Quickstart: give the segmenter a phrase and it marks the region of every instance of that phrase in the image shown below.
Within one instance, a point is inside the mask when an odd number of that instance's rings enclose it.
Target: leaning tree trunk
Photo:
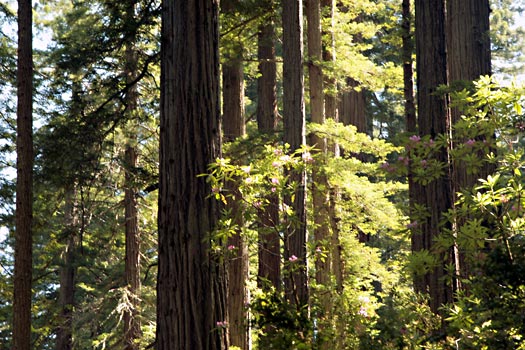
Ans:
[[[161,109],[159,207],[159,248],[157,294],[157,333],[156,348],[160,350],[184,349],[189,350],[210,350],[227,349],[225,270],[221,257],[212,249],[213,231],[219,216],[218,204],[213,197],[211,186],[202,175],[208,171],[208,165],[220,156],[218,28],[218,0],[164,0],[163,5],[161,43]]]
[[[257,116],[258,130],[263,133],[270,134],[276,132],[278,120],[277,97],[277,72],[275,50],[275,36],[273,8],[273,0],[266,0],[261,3],[266,12],[270,12],[269,18],[258,27],[258,49],[259,71],[260,75],[257,81],[257,94],[258,98],[256,114]],[[278,196],[270,194],[267,198],[269,205],[261,209],[260,216],[261,220],[258,230],[258,286],[263,289],[272,286],[277,290],[281,290],[281,248],[279,232],[276,228],[279,221],[279,214],[278,210],[279,202]]]
[[[31,350],[31,296],[32,274],[32,213],[33,193],[32,186],[33,164],[32,115],[33,64],[32,59],[32,11],[31,0],[18,0],[18,50],[17,73],[17,171],[16,194],[16,218],[14,275],[13,308],[13,350]]]
[[[305,144],[304,80],[303,73],[303,25],[302,0],[284,0],[283,5],[282,21],[283,25],[283,102],[284,124],[284,141],[290,145],[291,151],[295,151]],[[308,304],[308,289],[306,251],[306,216],[305,187],[306,177],[304,171],[292,171],[289,175],[289,182],[296,184],[294,195],[287,195],[284,199],[285,203],[293,209],[295,216],[289,220],[285,234],[285,258],[298,266],[289,269],[285,283],[288,299],[301,307]]]
[[[447,70],[445,32],[445,0],[416,0],[416,56],[417,60],[419,135],[424,136],[429,135],[433,139],[440,135],[446,135],[450,129],[450,116],[448,112],[448,98],[437,92],[437,88],[447,83]],[[443,215],[452,207],[452,197],[448,173],[425,185],[415,184],[415,194],[417,203],[427,210],[428,216],[417,225],[420,232],[412,235],[412,250],[416,252],[426,250],[437,255],[438,261],[437,265],[424,275],[415,277],[415,287],[417,291],[430,294],[430,307],[433,312],[438,313],[441,306],[453,300],[451,285],[447,281],[446,265],[453,262],[452,254],[448,251],[444,252],[436,251],[434,241],[442,229],[441,225],[445,219]],[[435,159],[448,167],[448,147],[443,147],[435,152]]]

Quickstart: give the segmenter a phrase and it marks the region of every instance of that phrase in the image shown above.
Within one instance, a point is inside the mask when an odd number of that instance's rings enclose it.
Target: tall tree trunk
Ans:
[[[489,25],[490,7],[489,0],[447,0],[447,44],[448,78],[451,85],[458,82],[463,86],[465,82],[469,82],[478,79],[481,75],[491,75],[491,55]],[[466,163],[460,160],[454,160],[453,164],[452,183],[454,199],[456,193],[474,186],[479,178],[485,178],[495,170],[493,165],[486,163],[476,173],[468,173]],[[461,288],[461,278],[467,278],[470,274],[469,264],[466,260],[466,253],[462,247],[458,247],[456,272],[458,276],[456,288]],[[461,111],[456,108],[451,108],[452,123],[459,121],[461,117]],[[477,139],[482,142],[493,137],[493,135],[479,135]],[[459,228],[463,225],[463,220],[454,223],[456,227],[456,236],[460,232]],[[453,142],[462,143],[466,141],[453,136],[452,147],[457,147]],[[485,157],[481,152],[479,158]]]
[[[284,141],[290,145],[291,151],[295,151],[305,143],[304,81],[303,72],[303,21],[302,0],[284,0],[283,5],[282,21],[283,25],[283,98],[284,128]],[[285,283],[288,298],[300,307],[308,304],[308,291],[306,249],[306,218],[305,187],[306,177],[303,171],[294,171],[290,174],[289,181],[296,184],[294,196],[288,195],[284,200],[294,211],[295,217],[288,222],[287,229],[285,233],[285,258],[298,265],[293,268],[289,269]]]
[[[329,209],[330,225],[332,232],[330,248],[331,260],[331,272],[334,276],[336,281],[336,288],[338,292],[342,292],[342,264],[340,248],[339,233],[340,229],[336,206],[340,196],[339,188],[331,188],[330,191]],[[322,0],[322,7],[329,15],[331,19],[331,23],[329,27],[323,31],[330,39],[329,44],[323,47],[323,61],[332,63],[336,61],[335,47],[334,20],[336,5],[336,0]],[[339,115],[337,105],[336,80],[325,75],[324,82],[325,89],[332,92],[324,94],[325,117],[330,118],[339,123]],[[336,157],[340,156],[339,144],[332,144],[327,147]]]
[[[249,346],[249,341],[248,315],[246,306],[248,302],[248,290],[246,284],[248,277],[248,254],[246,242],[239,229],[244,225],[241,195],[234,184],[230,182],[225,185],[235,195],[228,200],[227,206],[238,228],[232,236],[228,238],[227,245],[230,252],[227,266],[228,276],[228,314],[230,345],[238,347],[243,350],[247,350]],[[224,141],[228,143],[245,134],[244,97],[244,79],[241,43],[233,43],[235,46],[230,57],[225,57],[222,67],[223,95],[223,118],[222,122]],[[224,14],[233,10],[234,3],[222,0],[221,9]]]
[[[445,0],[416,0],[415,4],[416,16],[416,56],[417,60],[419,132],[420,136],[430,135],[433,139],[439,135],[446,135],[450,129],[450,116],[448,112],[448,97],[436,93],[439,86],[447,83],[447,71],[445,29]],[[442,305],[452,301],[452,289],[447,280],[445,265],[453,261],[450,252],[436,252],[434,241],[442,229],[441,225],[444,220],[443,214],[452,207],[452,197],[448,173],[424,186],[416,183],[415,191],[418,203],[428,210],[428,216],[424,222],[419,223],[420,233],[412,235],[412,250],[415,252],[423,250],[438,254],[438,265],[423,276],[415,276],[415,289],[420,292],[429,292],[431,310],[437,313]],[[441,150],[436,151],[435,158],[444,164],[448,164],[448,149],[444,146]]]
[[[78,241],[77,228],[78,230],[78,218],[76,210],[76,184],[66,186],[65,190],[64,219],[65,235],[67,239],[65,250],[62,257],[63,264],[60,268],[60,284],[59,295],[60,317],[60,324],[57,330],[56,341],[56,350],[71,350],[73,347],[73,334],[72,323],[74,302],[76,270],[75,263]]]
[[[134,175],[138,162],[136,120],[134,120],[138,107],[138,94],[135,82],[137,73],[137,54],[135,46],[136,35],[132,34],[126,44],[125,61],[125,68],[126,84],[129,86],[125,97],[126,108],[130,121],[130,125],[124,157],[126,166],[125,181],[125,239],[126,243],[125,260],[125,276],[129,305],[124,314],[124,342],[126,350],[138,350],[138,341],[141,336],[141,325],[139,315],[141,282],[140,281],[140,233],[138,223],[138,205],[136,195],[137,191],[136,180]],[[126,16],[130,24],[135,22],[135,0],[127,5]]]
[[[157,334],[156,347],[160,350],[184,349],[189,350],[209,350],[228,349],[228,338],[224,323],[227,318],[225,280],[225,268],[221,259],[212,250],[212,236],[219,214],[218,205],[212,195],[211,185],[200,175],[208,172],[208,166],[216,157],[220,156],[218,28],[218,0],[213,0],[163,0],[161,55],[161,120],[160,153],[159,214],[159,252],[157,294]]]
[[[131,119],[131,124],[124,156],[126,165],[125,182],[125,237],[126,241],[125,262],[125,276],[129,301],[129,307],[124,314],[124,335],[125,349],[130,350],[134,350],[138,349],[138,340],[141,335],[141,328],[139,316],[139,311],[140,289],[141,285],[140,278],[140,234],[138,224],[138,207],[136,195],[137,189],[134,171],[138,164],[136,123]],[[137,90],[134,81],[136,79],[137,65],[137,55],[135,49],[135,38],[134,34],[126,46],[126,63],[125,67],[126,83],[130,86],[125,97],[125,101],[129,116],[133,117],[137,109]],[[134,18],[135,5],[134,3],[129,6],[127,15],[130,20]]]
[[[17,171],[16,194],[16,219],[14,276],[13,323],[13,350],[29,350],[31,346],[31,307],[32,263],[32,210],[33,192],[32,188],[33,164],[32,115],[33,62],[32,57],[32,6],[30,0],[18,0],[18,50],[17,73]]]
[[[330,261],[329,246],[330,234],[329,225],[330,221],[329,214],[329,194],[327,176],[321,171],[314,171],[312,175],[312,190],[314,233],[314,239],[317,251],[322,252],[323,257],[318,253],[315,259],[315,276],[319,291],[318,296],[320,309],[318,326],[321,335],[330,321],[330,315],[332,307],[330,289]],[[308,0],[306,7],[308,50],[308,63],[311,121],[322,125],[325,121],[324,108],[323,73],[321,67],[322,61],[321,5],[320,0]],[[316,135],[310,135],[310,144],[318,149],[320,153],[327,155],[327,140]],[[326,342],[322,346],[328,347],[330,343]]]
[[[271,13],[269,18],[258,27],[258,43],[259,77],[257,81],[257,92],[258,100],[256,113],[259,131],[269,134],[276,132],[278,120],[277,97],[277,75],[275,51],[275,38],[273,0],[266,0],[260,3],[266,11]],[[281,249],[279,232],[275,228],[279,221],[279,214],[278,210],[279,200],[278,195],[268,195],[268,201],[269,205],[261,211],[261,219],[258,237],[258,286],[264,289],[270,285],[277,290],[281,290]]]

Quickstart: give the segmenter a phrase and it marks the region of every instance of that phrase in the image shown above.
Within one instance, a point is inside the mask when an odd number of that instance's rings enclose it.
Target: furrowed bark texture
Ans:
[[[301,0],[284,0],[283,5],[282,21],[283,25],[283,98],[284,128],[284,141],[289,144],[292,152],[305,143],[304,81],[303,72],[303,15],[302,10],[303,4]],[[284,202],[294,209],[295,216],[289,224],[285,237],[285,259],[295,256],[297,265],[289,273],[285,281],[286,288],[289,299],[299,305],[306,305],[308,301],[308,289],[306,265],[306,225],[305,184],[306,180],[305,173],[295,171],[290,174],[290,181],[296,185],[293,202],[290,195],[285,197]]]
[[[258,131],[269,134],[276,132],[278,120],[277,97],[277,73],[275,51],[275,28],[274,30],[273,0],[266,0],[261,4],[270,14],[268,19],[258,27],[258,49],[259,71],[260,75],[257,82],[257,92],[258,100],[256,113],[257,117]],[[267,199],[270,205],[261,210],[260,216],[261,220],[258,230],[258,286],[262,288],[272,286],[277,290],[281,290],[281,256],[280,249],[281,245],[279,233],[275,228],[279,221],[279,214],[278,210],[279,198],[275,195],[269,195]]]
[[[243,207],[242,196],[234,182],[227,182],[225,186],[228,192],[235,195],[229,199],[226,205],[238,229],[232,236],[228,237],[227,244],[229,253],[227,261],[228,283],[228,316],[230,345],[238,347],[243,350],[249,350],[249,335],[247,306],[248,300],[248,292],[246,284],[248,280],[248,255],[247,246],[244,238],[241,234],[241,229],[244,225]],[[222,124],[224,138],[226,142],[232,141],[245,134],[244,97],[243,51],[240,43],[232,43],[236,46],[230,51],[230,55],[224,58],[224,62],[222,66],[223,116]],[[228,13],[234,10],[237,1],[223,0],[221,4],[221,13]]]
[[[458,83],[463,86],[483,75],[491,75],[491,55],[489,31],[490,27],[489,19],[490,13],[489,0],[447,0],[447,20],[448,76],[450,84]],[[475,173],[468,173],[468,166],[459,159],[455,159],[453,163],[452,183],[454,200],[457,192],[470,188],[477,183],[479,178],[485,178],[495,171],[495,165],[488,163],[483,164]],[[470,262],[466,261],[466,252],[464,247],[458,247],[458,251],[456,271],[458,276],[457,288],[461,288],[461,278],[467,278],[471,273]],[[461,111],[456,108],[451,108],[452,123],[459,121],[461,117]],[[460,139],[454,136],[451,148],[455,148],[465,142],[468,138]],[[478,135],[475,141],[482,142],[493,139],[494,135]],[[456,221],[456,235],[460,234],[460,228],[465,220]],[[485,156],[484,151],[478,151],[478,157],[482,160]]]
[[[220,326],[226,319],[225,268],[212,250],[211,234],[219,215],[216,200],[210,196],[211,188],[205,177],[198,177],[208,171],[208,166],[220,153],[219,102],[218,17],[218,0],[165,0],[162,5],[161,104],[160,181],[159,194],[159,256],[157,294],[157,334],[156,347],[160,350],[207,350],[226,349],[228,345],[226,329]]]
[[[450,129],[450,120],[447,97],[436,93],[438,87],[447,83],[447,64],[445,34],[445,0],[416,0],[416,46],[418,89],[419,132],[421,136],[429,135],[433,138],[439,135],[446,135]],[[412,243],[412,250],[416,252],[425,249],[438,255],[438,265],[422,276],[416,276],[415,281],[416,290],[420,292],[428,292],[430,296],[430,306],[433,312],[437,312],[442,305],[452,301],[452,289],[446,278],[445,264],[451,261],[452,257],[450,252],[435,252],[434,238],[440,234],[443,215],[452,205],[452,198],[449,180],[449,171],[447,166],[446,174],[424,186],[419,184],[415,184],[416,201],[427,209],[429,215],[424,222],[419,223],[420,232],[413,234]],[[444,164],[448,164],[448,149],[444,147],[435,154],[436,159]]]

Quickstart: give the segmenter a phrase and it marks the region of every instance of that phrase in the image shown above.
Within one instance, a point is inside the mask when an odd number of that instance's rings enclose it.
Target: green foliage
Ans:
[[[313,336],[313,326],[312,321],[309,317],[307,308],[299,309],[287,300],[282,293],[273,290],[266,292],[259,291],[253,297],[250,307],[254,315],[253,322],[257,336],[258,349],[311,349],[311,345]],[[306,334],[304,330],[308,330]]]
[[[335,157],[322,154],[306,146],[291,154],[287,145],[279,146],[259,135],[239,139],[225,147],[225,154],[243,160],[244,164],[225,158],[218,159],[211,167],[207,177],[217,201],[226,202],[234,200],[243,206],[244,227],[237,227],[229,212],[225,212],[222,222],[215,234],[217,245],[214,249],[228,258],[228,248],[221,243],[230,235],[240,231],[253,246],[249,251],[256,251],[255,230],[259,227],[266,208],[270,205],[269,195],[277,195],[279,199],[279,210],[282,217],[293,218],[294,210],[283,203],[282,198],[293,193],[296,184],[289,182],[287,176],[291,168],[326,173],[328,182],[315,184],[315,188],[327,194],[336,187],[341,195],[334,204],[337,217],[342,265],[343,284],[340,288],[336,286],[335,276],[330,276],[328,285],[320,285],[311,277],[311,315],[307,315],[306,310],[299,310],[278,292],[252,291],[255,298],[251,305],[259,348],[312,348],[323,342],[335,342],[339,348],[358,349],[360,345],[370,341],[370,334],[375,334],[378,317],[376,310],[382,306],[381,297],[400,283],[403,262],[408,252],[407,236],[402,232],[400,223],[403,217],[392,201],[405,187],[398,183],[386,181],[379,165],[392,153],[401,150],[386,142],[356,132],[356,128],[329,121],[325,125],[309,124],[308,130],[332,143],[339,143],[344,150],[345,157]],[[311,241],[309,245],[308,261],[288,261],[283,263],[283,275],[303,264],[310,264],[310,275],[315,276],[314,261],[326,259],[333,243]],[[321,299],[328,294],[333,304],[332,310],[323,310]],[[283,232],[287,221],[278,221],[271,229]],[[358,241],[360,234],[370,237],[368,246]],[[308,215],[315,216],[310,203]],[[236,191],[230,191],[232,182]],[[322,314],[331,315],[326,320]]]

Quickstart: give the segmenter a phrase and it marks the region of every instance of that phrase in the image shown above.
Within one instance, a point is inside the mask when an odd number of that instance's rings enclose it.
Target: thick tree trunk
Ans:
[[[136,121],[133,120],[138,106],[138,97],[137,88],[134,83],[137,72],[137,55],[135,47],[136,35],[131,35],[126,47],[125,66],[126,84],[130,85],[124,100],[127,106],[127,112],[130,117],[130,127],[125,154],[126,171],[125,176],[125,238],[126,242],[125,261],[125,276],[129,305],[123,316],[124,326],[124,338],[125,350],[138,350],[138,341],[141,336],[141,325],[139,315],[141,282],[140,281],[140,234],[138,222],[138,216],[137,189],[134,171],[138,165]],[[126,15],[132,24],[135,16],[135,2],[131,2],[128,7]]]
[[[249,340],[248,315],[246,306],[248,302],[248,290],[246,284],[248,277],[248,253],[245,239],[241,235],[240,228],[244,225],[242,200],[241,195],[233,183],[227,183],[228,190],[236,196],[228,199],[227,207],[239,228],[235,234],[228,238],[227,245],[230,252],[227,266],[228,276],[228,314],[230,345],[238,347],[243,350],[247,350],[249,346]],[[241,46],[233,50],[233,57],[225,57],[222,67],[223,87],[223,122],[222,120],[224,139],[227,143],[245,134],[244,97],[244,79]],[[221,10],[226,13],[233,4],[228,1],[221,1]]]
[[[157,294],[157,334],[156,347],[160,350],[209,350],[228,349],[227,329],[225,328],[226,314],[225,268],[220,258],[212,249],[212,234],[219,216],[218,205],[212,195],[211,186],[202,175],[208,171],[208,166],[220,153],[219,102],[218,17],[218,0],[164,0],[162,17],[160,174],[159,195],[159,252]]]
[[[257,93],[258,99],[256,115],[259,131],[270,134],[276,131],[278,121],[277,94],[276,90],[277,76],[275,49],[275,35],[273,13],[264,23],[259,26],[258,39],[258,49],[259,71],[260,75],[257,82]],[[279,200],[277,196],[271,194],[268,198],[269,205],[261,211],[258,243],[258,286],[264,289],[270,285],[277,290],[281,290],[281,258],[279,233],[276,227],[279,221],[279,214],[278,210]],[[267,0],[260,5],[269,11],[273,11],[273,0]]]
[[[64,219],[65,235],[67,239],[65,250],[62,257],[63,264],[60,268],[60,282],[59,297],[60,315],[59,324],[56,337],[56,350],[71,350],[73,347],[72,338],[73,340],[72,324],[74,301],[76,272],[75,261],[77,251],[78,241],[77,231],[78,219],[76,211],[76,187],[74,184],[65,189]]]
[[[14,283],[13,316],[13,350],[31,350],[31,296],[32,274],[32,208],[33,194],[32,187],[33,165],[32,114],[33,63],[32,58],[32,6],[30,0],[18,0],[18,52],[17,75],[17,172],[16,195],[16,215]]]
[[[447,83],[447,71],[445,29],[445,0],[416,0],[416,48],[418,87],[419,136],[430,135],[433,139],[439,135],[446,135],[450,129],[450,116],[448,112],[448,98],[436,93],[439,86]],[[420,292],[430,292],[430,308],[437,313],[442,305],[452,301],[452,287],[447,281],[445,266],[453,260],[450,252],[435,252],[434,240],[440,233],[442,223],[444,219],[443,214],[452,207],[452,198],[449,177],[448,173],[424,186],[416,183],[415,190],[417,203],[427,209],[429,215],[424,222],[419,223],[420,233],[414,234],[412,238],[412,250],[416,252],[424,249],[438,255],[438,265],[426,274],[415,278],[415,289]],[[448,164],[448,149],[444,147],[435,153],[435,158],[444,164]]]
[[[456,82],[460,85],[478,79],[481,75],[491,75],[491,55],[489,25],[490,6],[488,0],[447,0],[447,33],[448,65],[449,83],[453,86]],[[470,188],[476,184],[479,178],[485,178],[495,170],[493,165],[486,163],[476,173],[468,173],[466,164],[460,160],[454,160],[453,165],[452,182],[454,199],[457,192]],[[466,278],[471,274],[469,264],[466,260],[466,253],[462,246],[458,248],[456,272],[458,276],[456,287],[461,288],[461,278]],[[456,108],[451,108],[452,124],[461,119],[461,112]],[[452,149],[457,146],[454,142],[461,144],[467,140],[453,137]],[[493,135],[480,135],[476,138],[482,142],[493,137]],[[463,220],[455,222],[457,235],[460,231],[459,229],[463,224]],[[479,157],[484,158],[484,154],[480,152]]]
[[[284,0],[283,5],[282,21],[283,25],[283,98],[284,128],[284,141],[290,145],[291,151],[295,151],[305,143],[304,81],[303,72],[303,21],[302,0]],[[306,249],[306,218],[305,187],[306,177],[304,172],[295,171],[290,174],[289,181],[296,184],[293,202],[291,196],[285,196],[284,202],[294,209],[295,217],[288,223],[285,235],[285,259],[289,260],[296,265],[288,271],[288,275],[285,281],[286,291],[289,299],[300,307],[308,304],[308,291]]]

